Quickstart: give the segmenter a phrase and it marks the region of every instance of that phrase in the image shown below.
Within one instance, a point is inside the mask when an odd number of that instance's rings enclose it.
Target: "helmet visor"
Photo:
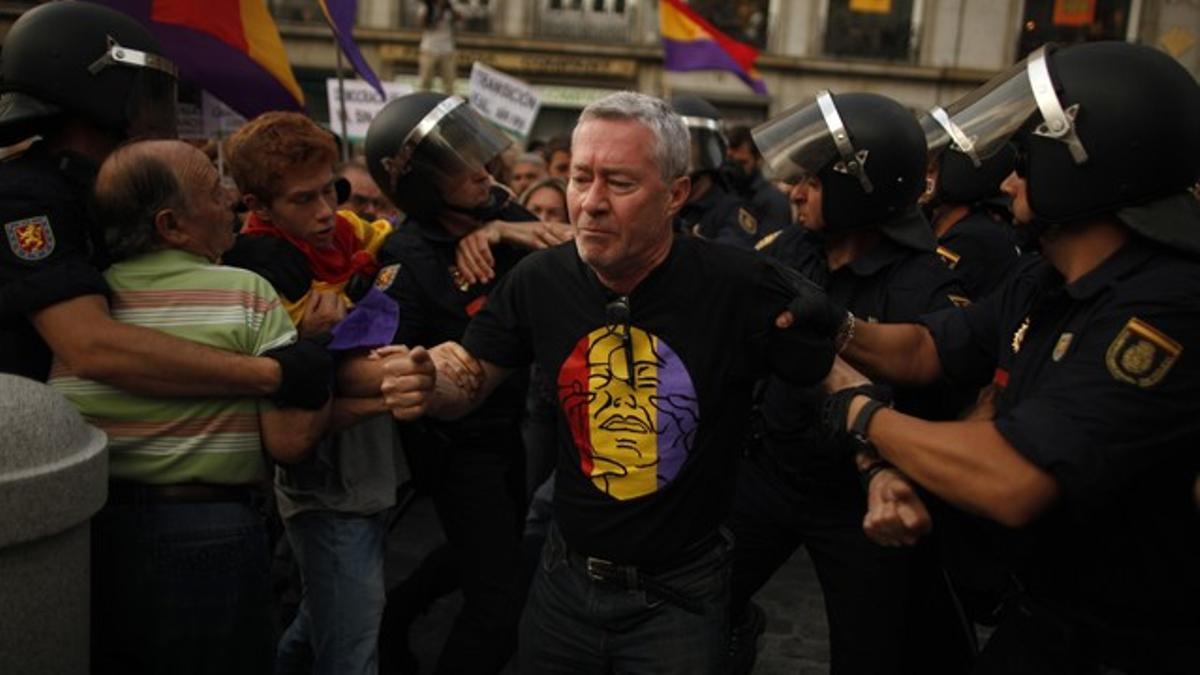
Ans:
[[[946,107],[946,112],[952,125],[964,136],[977,158],[982,161],[998,152],[1005,144],[1029,119],[1039,108],[1027,75],[1027,59],[1016,64],[987,83]],[[1031,54],[1029,59],[1039,54],[1039,50]]]
[[[751,133],[755,143],[776,179],[792,183],[806,175],[815,174],[839,157],[838,150],[819,105],[814,102],[795,106],[774,118],[754,128]]]
[[[177,81],[174,76],[158,70],[140,69],[135,77],[129,97],[126,102],[127,136],[132,139],[151,139],[176,138],[178,134],[176,117],[177,103]]]
[[[447,180],[456,180],[485,169],[486,165],[502,153],[512,142],[506,135],[475,112],[461,97],[449,97],[428,113],[407,137],[400,153],[410,152],[411,171],[430,171]]]

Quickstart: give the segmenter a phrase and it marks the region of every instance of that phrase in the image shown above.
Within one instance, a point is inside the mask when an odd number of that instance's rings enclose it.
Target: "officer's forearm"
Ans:
[[[919,386],[931,383],[941,377],[941,365],[933,339],[927,328],[919,324],[885,324],[856,320],[853,338],[839,355],[873,378],[900,385]]]
[[[924,488],[959,508],[979,514],[1011,527],[1024,526],[1044,511],[1057,498],[1058,486],[1052,476],[1028,460],[1009,444],[991,421],[930,422],[907,416],[890,409],[884,409],[873,415],[866,433],[883,457]],[[853,419],[866,397],[859,397],[851,407],[848,418]]]
[[[272,394],[279,386],[282,374],[278,363],[272,359],[240,355],[208,347],[151,329],[122,323],[111,319],[103,296],[93,295],[79,297],[45,308],[30,317],[31,322],[54,352],[77,376],[100,381],[139,394],[176,396],[233,395],[262,396]]]

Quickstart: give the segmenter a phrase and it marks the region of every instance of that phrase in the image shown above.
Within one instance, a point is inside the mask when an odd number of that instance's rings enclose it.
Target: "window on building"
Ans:
[[[1023,21],[1018,44],[1018,59],[1048,42],[1063,44],[1101,40],[1126,40],[1130,17],[1130,0],[1026,0],[1024,8]]]
[[[455,29],[461,32],[476,33],[489,33],[492,28],[492,18],[495,0],[450,0],[450,3],[458,13],[461,19]],[[402,0],[400,4],[399,19],[399,27],[417,30],[422,28],[418,19],[422,7],[426,5],[425,0]]]
[[[593,41],[624,42],[630,40],[635,23],[636,0],[546,0],[542,0],[536,5],[535,34],[539,36],[562,39],[582,39]]]
[[[824,53],[829,56],[852,57],[900,61],[914,60],[918,49],[915,27],[918,23],[920,4],[910,0],[829,0],[826,18],[824,46]]]
[[[761,50],[767,47],[767,23],[769,12],[769,0],[690,0],[688,5],[717,29],[734,39],[754,46]]]

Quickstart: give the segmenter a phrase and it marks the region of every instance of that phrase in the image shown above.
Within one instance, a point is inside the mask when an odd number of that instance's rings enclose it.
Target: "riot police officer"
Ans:
[[[691,158],[689,166],[691,189],[686,203],[677,217],[677,227],[689,234],[749,249],[761,238],[768,235],[752,209],[728,187],[721,171],[728,146],[721,127],[721,114],[711,103],[694,96],[678,96],[671,99],[671,106],[682,118],[689,132],[691,143]]]
[[[366,140],[367,161],[373,176],[389,197],[408,217],[380,248],[377,286],[398,302],[401,316],[396,343],[430,347],[461,338],[471,317],[483,307],[495,285],[535,243],[536,218],[514,202],[506,189],[494,184],[485,167],[510,144],[508,138],[475,113],[462,98],[420,91],[390,102],[372,122]],[[459,581],[466,601],[439,658],[438,672],[496,672],[504,665],[514,648],[521,601],[519,538],[524,518],[524,480],[520,426],[526,383],[518,376],[498,388],[473,414],[452,423],[428,419],[402,426],[402,435],[419,488],[430,493],[449,542],[451,555],[431,555],[416,573],[389,593],[380,646],[388,656],[413,614]],[[456,254],[462,241],[481,238],[491,259],[491,277],[472,284],[458,265]]]
[[[318,407],[328,398],[329,360],[321,351],[306,344],[274,353],[274,359],[239,356],[204,347],[152,330],[119,323],[109,317],[105,299],[108,289],[98,270],[106,266],[103,226],[92,221],[85,203],[99,163],[121,142],[135,138],[169,137],[175,134],[176,70],[156,40],[136,20],[96,4],[70,1],[44,4],[28,11],[14,23],[5,40],[0,68],[0,147],[23,142],[31,145],[15,157],[0,163],[0,222],[5,230],[0,253],[0,370],[39,379],[47,377],[52,350],[79,374],[145,392],[203,394],[213,392],[263,396],[277,390],[284,401]]]
[[[1200,211],[1187,191],[1200,169],[1200,86],[1178,62],[1151,47],[1104,41],[1061,49],[1043,48],[946,110],[983,158],[1011,139],[1017,144],[1016,171],[1005,181],[1016,221],[1039,240],[1043,260],[976,305],[923,316],[917,324],[858,324],[844,356],[872,375],[896,381],[921,382],[940,377],[996,387],[995,401],[977,419],[951,424],[930,423],[887,409],[857,386],[864,380],[844,366],[834,368],[831,421],[851,430],[859,449],[879,453],[881,473],[912,482],[955,505],[1014,528],[1015,579],[1000,623],[980,657],[979,673],[1188,673],[1200,662],[1200,526],[1192,494],[1200,460],[1200,361],[1193,351],[1200,340]],[[874,524],[874,537],[894,543],[906,535],[904,522],[885,517]],[[915,493],[890,505],[893,511],[914,507]],[[807,306],[828,313],[832,306],[814,301]]]
[[[762,171],[763,159],[755,144],[749,127],[740,125],[729,130],[728,137],[729,145],[726,155],[727,159],[723,172],[732,189],[747,202],[767,231],[773,232],[781,230],[792,223],[792,211],[787,195],[772,182],[767,180]]]
[[[1016,232],[1011,225],[1011,215],[999,186],[1012,170],[1016,152],[1010,145],[1003,146],[990,157],[980,159],[969,140],[960,135],[941,107],[935,107],[921,118],[930,155],[926,194],[922,198],[938,240],[937,254],[957,274],[969,298],[980,299],[999,286],[1020,255]],[[966,150],[951,140],[956,136],[967,146]]]
[[[932,548],[888,549],[872,544],[861,531],[866,501],[853,465],[839,460],[816,412],[822,395],[818,387],[799,388],[772,377],[766,381],[761,398],[761,438],[742,468],[730,523],[736,542],[732,591],[736,626],[739,612],[802,542],[808,549],[823,587],[830,627],[832,673],[966,672],[972,645],[957,619]],[[859,93],[836,95],[822,90],[814,102],[794,108],[754,129],[755,141],[776,173],[795,183],[791,195],[802,227],[788,229],[761,250],[806,275],[844,306],[869,321],[912,321],[922,314],[964,302],[958,282],[937,257],[931,228],[917,207],[925,166],[925,139],[917,120],[901,104],[880,95]],[[927,386],[895,389],[898,408],[936,419],[952,419],[968,401],[969,393],[940,382]],[[746,655],[734,672],[745,672]],[[750,649],[740,638],[735,647]]]

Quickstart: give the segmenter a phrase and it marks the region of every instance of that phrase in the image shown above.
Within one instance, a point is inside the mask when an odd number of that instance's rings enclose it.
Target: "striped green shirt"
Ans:
[[[152,397],[135,395],[101,383],[74,377],[61,362],[55,362],[49,382],[72,402],[87,420],[108,434],[111,478],[154,484],[190,483],[243,484],[265,480],[268,476],[260,433],[259,414],[271,405],[264,400],[250,397]],[[209,263],[206,259],[177,249],[152,252],[114,265],[104,274],[112,290],[112,316],[117,320],[158,330],[190,341],[241,354],[255,355],[296,341],[296,331],[273,288],[265,279],[249,271]]]

